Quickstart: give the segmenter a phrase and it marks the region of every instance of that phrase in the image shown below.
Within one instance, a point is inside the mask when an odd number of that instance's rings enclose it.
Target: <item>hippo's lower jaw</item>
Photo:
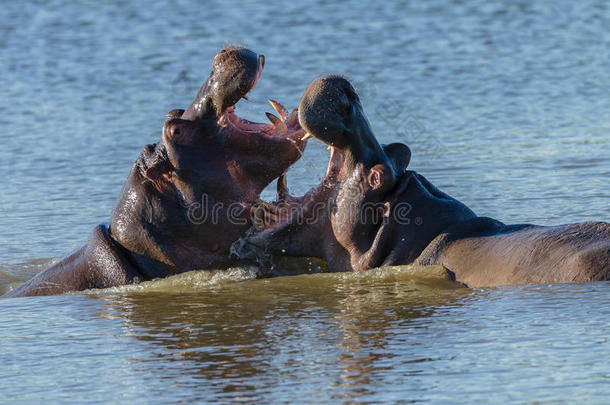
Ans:
[[[270,99],[269,101],[280,117],[270,113],[266,113],[270,123],[256,123],[239,117],[235,112],[237,103],[242,99],[248,99],[248,95],[257,85],[265,65],[265,57],[240,46],[233,46],[221,51],[214,59],[212,72],[189,107],[178,117],[183,121],[188,121],[204,123],[206,136],[217,134],[221,136],[217,143],[225,143],[223,153],[227,155],[228,164],[233,172],[231,175],[237,183],[254,190],[240,190],[240,193],[250,199],[301,157],[307,141],[303,139],[304,133],[298,121],[296,109],[291,113],[279,103]]]
[[[341,169],[344,158],[342,153],[330,146],[331,153],[326,173],[319,185],[312,188],[301,197],[291,196],[287,185],[286,174],[282,174],[277,180],[277,200],[272,202],[262,201],[253,205],[251,210],[254,229],[259,232],[262,239],[266,235],[264,231],[268,232],[276,231],[285,226],[312,224],[321,218],[315,217],[321,214],[325,215],[334,203],[333,194],[340,179]]]
[[[298,123],[297,108],[290,113],[283,105],[269,98],[269,102],[280,116],[280,117],[268,112],[266,114],[271,123],[258,123],[247,120],[238,116],[235,111],[235,105],[228,108],[222,113],[218,119],[218,126],[223,129],[228,142],[236,147],[242,149],[247,145],[252,145],[256,143],[263,147],[267,144],[279,144],[284,143],[288,146],[293,146],[300,156],[305,146],[305,141],[302,139],[305,132]]]

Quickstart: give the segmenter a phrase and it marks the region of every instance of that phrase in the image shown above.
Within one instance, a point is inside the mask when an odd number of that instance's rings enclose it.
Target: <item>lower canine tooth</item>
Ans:
[[[288,110],[282,105],[278,102],[271,99],[268,100],[272,106],[278,113],[280,116],[282,120],[287,120],[286,119],[289,115]]]
[[[262,201],[262,204],[265,209],[265,212],[273,215],[276,216],[279,211],[279,207],[275,204]]]
[[[266,211],[265,214],[265,224],[269,223],[273,223],[277,222],[279,217],[278,216],[277,214],[269,211]]]
[[[287,123],[287,124],[291,125],[296,123],[297,121],[298,123],[298,110],[296,107],[292,112],[288,118]]]
[[[289,192],[287,188],[286,176],[285,173],[278,178],[277,183],[277,196],[279,201],[282,202],[288,202]]]
[[[271,113],[267,112],[266,114],[268,118],[273,124],[279,132],[285,132],[287,131],[287,127],[285,123],[282,120]]]
[[[263,206],[259,205],[257,206],[253,206],[251,209],[251,214],[252,220],[254,227],[257,231],[261,231],[265,229],[265,211]]]

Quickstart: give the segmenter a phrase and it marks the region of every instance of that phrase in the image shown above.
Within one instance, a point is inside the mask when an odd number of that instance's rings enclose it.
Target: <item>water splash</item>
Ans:
[[[257,266],[247,266],[243,267],[232,267],[227,269],[207,270],[198,270],[187,272],[161,279],[157,279],[134,284],[103,289],[88,290],[83,293],[94,295],[102,295],[112,293],[190,293],[234,283],[250,280],[255,280],[258,276],[259,272]]]
[[[441,265],[424,266],[416,265],[385,266],[358,273],[353,272],[333,273],[324,272],[326,264],[321,260],[313,258],[284,258],[274,264],[273,269],[278,274],[291,274],[291,277],[274,277],[270,285],[267,276],[261,281],[261,270],[256,266],[233,267],[226,269],[192,271],[165,278],[129,285],[97,290],[86,290],[84,294],[95,295],[145,293],[194,293],[206,291],[216,291],[220,289],[230,295],[237,290],[257,290],[261,288],[271,288],[289,291],[314,288],[331,289],[340,286],[347,288],[366,286],[372,287],[381,284],[395,283],[405,287],[410,291],[416,290],[420,291],[441,290],[463,288],[463,284],[454,281],[449,272]],[[317,274],[310,274],[313,270]]]
[[[55,258],[39,258],[9,266],[7,265],[0,265],[0,296],[17,287],[17,286],[33,277],[40,272],[45,269],[58,260]]]

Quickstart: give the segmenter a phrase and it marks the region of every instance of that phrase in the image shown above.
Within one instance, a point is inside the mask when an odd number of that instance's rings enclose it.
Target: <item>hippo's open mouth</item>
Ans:
[[[255,229],[259,231],[275,231],[286,227],[292,233],[292,226],[312,225],[325,217],[337,215],[337,210],[352,221],[352,211],[358,211],[362,202],[366,198],[373,202],[382,194],[391,191],[396,181],[396,176],[404,172],[410,159],[410,151],[405,144],[393,144],[381,146],[376,140],[364,113],[357,94],[349,82],[341,76],[328,75],[319,77],[310,83],[299,103],[298,119],[304,133],[300,140],[304,141],[313,137],[325,143],[330,151],[330,157],[325,177],[320,184],[299,198],[289,196],[284,174],[278,180],[278,203],[263,203],[253,211]],[[375,212],[381,212],[381,207],[377,207]]]
[[[266,113],[270,122],[258,123],[239,117],[236,113],[236,106],[241,99],[246,99],[260,79],[265,62],[265,57],[241,46],[232,46],[219,52],[214,59],[210,75],[187,110],[182,110],[181,118],[167,120],[164,129],[163,143],[168,145],[168,157],[175,169],[188,162],[189,170],[201,172],[202,177],[217,185],[208,185],[205,192],[210,193],[211,188],[218,188],[217,194],[230,195],[229,199],[249,204],[256,202],[262,190],[300,158],[305,147],[304,131],[300,126],[296,109],[291,113],[277,101],[269,100],[278,115]],[[181,146],[178,152],[175,148],[169,146]],[[176,126],[182,127],[176,132]]]
[[[271,113],[267,112],[266,114],[271,123],[256,123],[240,117],[235,112],[235,105],[228,107],[220,117],[218,122],[220,126],[230,127],[233,130],[245,135],[258,135],[270,137],[289,138],[299,142],[298,135],[305,134],[298,123],[297,108],[290,114],[287,109],[278,102],[269,99],[269,101],[281,118]]]
[[[314,186],[301,197],[291,196],[287,185],[286,172],[277,179],[277,200],[273,202],[262,201],[251,209],[254,228],[258,232],[271,232],[285,226],[309,224],[313,223],[318,219],[316,215],[326,212],[327,204],[332,204],[335,187],[341,175],[344,161],[344,155],[341,149],[329,146],[330,156],[326,173],[318,186]],[[302,137],[306,140],[309,136]]]
[[[233,137],[246,136],[260,136],[277,140],[286,139],[293,143],[301,150],[304,143],[303,136],[305,133],[299,124],[297,110],[296,108],[290,113],[283,105],[276,101],[269,99],[268,101],[279,115],[279,117],[269,112],[265,114],[271,123],[259,123],[247,120],[238,116],[235,111],[237,102],[227,107],[219,114],[218,121],[219,126],[229,129]],[[251,85],[245,94],[241,95],[240,99],[248,100],[248,95],[254,88],[261,77],[265,62],[264,56],[260,54],[257,73]]]

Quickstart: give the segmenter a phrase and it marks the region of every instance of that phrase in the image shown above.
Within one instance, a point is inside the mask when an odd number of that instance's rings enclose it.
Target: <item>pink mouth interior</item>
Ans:
[[[235,112],[235,105],[234,105],[227,108],[224,113],[220,116],[219,121],[220,125],[226,125],[231,127],[237,132],[247,135],[260,135],[270,137],[279,137],[284,138],[293,135],[301,129],[299,125],[290,125],[288,131],[282,133],[271,123],[261,123],[253,122],[238,116]],[[260,59],[256,77],[251,87],[243,98],[248,99],[247,94],[252,91],[258,82],[262,74],[263,68],[263,64]],[[284,118],[283,122],[287,122]]]
[[[238,131],[244,133],[251,133],[262,134],[270,136],[276,132],[276,127],[272,124],[256,123],[242,118],[238,116],[234,111],[235,106],[228,108],[226,112],[223,116],[228,124]]]

